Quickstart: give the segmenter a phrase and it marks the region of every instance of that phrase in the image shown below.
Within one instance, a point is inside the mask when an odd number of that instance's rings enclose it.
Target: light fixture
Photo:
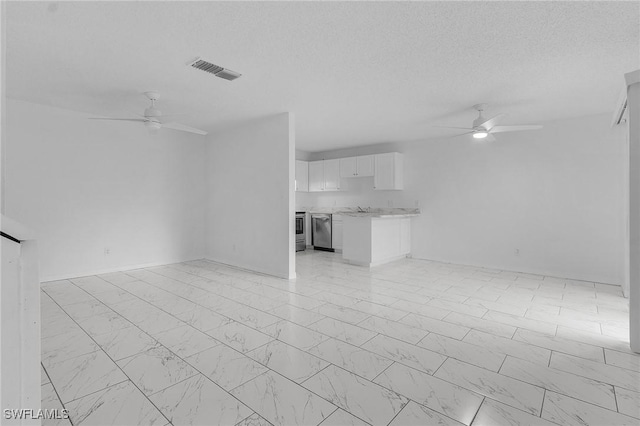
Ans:
[[[162,126],[160,122],[152,120],[148,120],[144,122],[144,123],[149,133],[149,134],[154,135],[158,133],[158,131],[161,127]]]
[[[478,130],[473,133],[473,138],[480,139],[486,138],[488,136],[488,132],[483,130]]]

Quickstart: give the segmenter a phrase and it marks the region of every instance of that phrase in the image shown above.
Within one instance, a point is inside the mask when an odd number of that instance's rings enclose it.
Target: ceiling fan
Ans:
[[[151,102],[151,106],[145,109],[144,114],[139,116],[142,118],[103,118],[93,117],[90,119],[103,120],[130,121],[139,122],[143,122],[145,126],[151,134],[155,134],[162,128],[166,128],[193,133],[201,135],[207,135],[208,132],[178,123],[169,121],[168,123],[163,120],[173,115],[162,115],[161,111],[155,107],[155,102],[160,98],[160,94],[157,92],[149,91],[143,93]]]
[[[433,126],[444,128],[467,130],[467,132],[455,136],[460,136],[468,134],[472,134],[474,139],[485,139],[488,141],[495,141],[494,133],[514,131],[533,130],[541,129],[543,125],[520,125],[498,126],[496,124],[499,119],[500,119],[507,114],[499,114],[489,119],[485,118],[482,113],[488,104],[484,103],[473,105],[472,107],[478,111],[478,117],[473,122],[471,127],[461,127]]]

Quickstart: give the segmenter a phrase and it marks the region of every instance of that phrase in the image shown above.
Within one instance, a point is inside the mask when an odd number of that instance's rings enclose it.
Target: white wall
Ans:
[[[152,137],[140,123],[87,120],[88,115],[47,106],[7,99],[4,140],[5,148],[5,214],[23,223],[35,231],[39,242],[42,280],[72,277],[144,265],[169,263],[205,257],[204,225],[205,201],[204,168],[205,138],[167,129]]]
[[[289,112],[245,123],[241,126],[211,136],[207,153],[207,190],[208,198],[207,221],[207,252],[210,259],[216,261],[285,278],[295,278],[294,191],[295,167],[295,141],[293,118]]]
[[[622,128],[611,129],[609,113],[565,121],[546,123],[541,131],[498,134],[499,140],[493,143],[472,142],[465,138],[402,144],[311,154],[312,159],[338,157],[384,151],[405,152],[405,191],[372,191],[372,178],[342,180],[348,191],[339,193],[297,194],[297,207],[328,206],[415,207],[418,203],[423,214],[412,222],[412,249],[413,257],[617,284],[623,283],[623,253],[625,229],[624,208],[624,133]]]

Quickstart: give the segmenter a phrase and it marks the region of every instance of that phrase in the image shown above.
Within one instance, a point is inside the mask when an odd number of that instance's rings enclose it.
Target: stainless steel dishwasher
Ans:
[[[332,247],[332,214],[311,214],[312,236],[312,244],[315,250],[334,251]]]

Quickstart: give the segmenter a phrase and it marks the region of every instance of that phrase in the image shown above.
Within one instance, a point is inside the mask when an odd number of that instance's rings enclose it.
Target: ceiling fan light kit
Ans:
[[[151,120],[149,120],[144,122],[145,127],[146,127],[150,134],[157,134],[161,127],[162,127],[161,123]]]

